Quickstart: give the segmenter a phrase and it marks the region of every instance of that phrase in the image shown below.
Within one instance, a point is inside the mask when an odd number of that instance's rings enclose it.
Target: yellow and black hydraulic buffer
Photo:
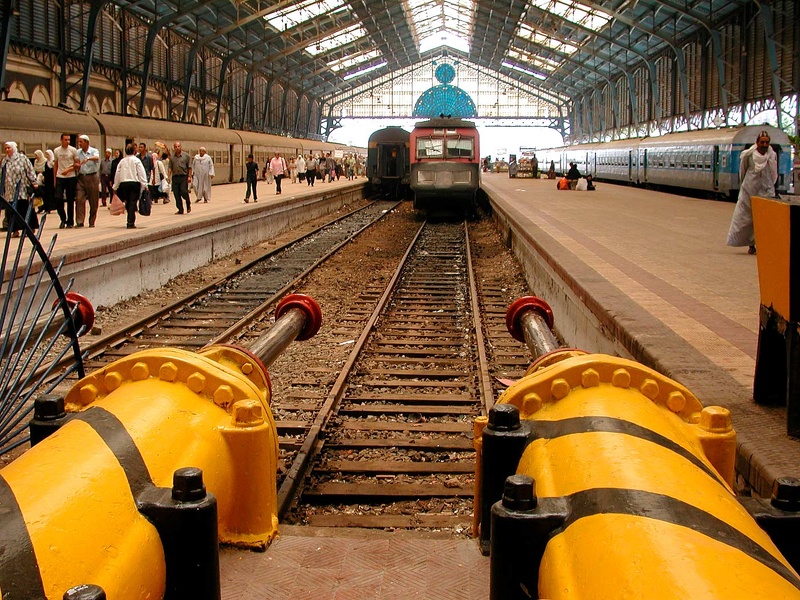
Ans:
[[[290,295],[278,304],[274,326],[248,348],[221,345],[206,347],[195,353],[173,348],[147,350],[125,357],[78,381],[65,396],[40,398],[31,427],[33,441],[45,438],[0,472],[0,595],[4,600],[61,599],[173,599],[214,600],[220,597],[218,542],[262,550],[278,534],[276,478],[279,440],[270,407],[270,385],[267,368],[292,340],[312,337],[322,324],[319,306],[308,296]]]
[[[480,453],[480,536],[482,548],[491,552],[491,600],[534,598],[571,599],[707,599],[800,598],[797,536],[800,483],[791,479],[779,479],[771,502],[748,499],[746,509],[733,492],[736,440],[728,409],[716,406],[703,407],[690,391],[678,383],[632,360],[560,348],[552,333],[553,313],[544,301],[531,297],[518,299],[507,312],[507,326],[514,337],[526,343],[537,358],[523,378],[509,387],[486,417],[476,423]]]

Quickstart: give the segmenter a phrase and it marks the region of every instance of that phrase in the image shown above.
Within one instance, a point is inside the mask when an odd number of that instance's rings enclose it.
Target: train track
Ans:
[[[303,236],[265,254],[229,274],[122,329],[83,348],[88,357],[85,363],[87,370],[99,369],[114,360],[145,349],[170,346],[194,351],[209,344],[230,343],[245,329],[256,336],[259,329],[267,329],[269,322],[258,324],[277,300],[301,279],[331,256],[339,249],[390,211],[398,203],[378,201],[345,215]]]
[[[386,288],[364,290],[353,312],[353,320],[364,324],[349,358],[325,397],[283,390],[296,399],[292,408],[279,401],[274,408],[316,411],[313,424],[297,420],[298,433],[307,432],[293,463],[279,483],[279,512],[285,520],[332,527],[468,529],[472,520],[474,457],[472,434],[474,417],[487,412],[505,379],[520,377],[528,363],[523,347],[505,332],[504,314],[514,292],[506,288],[496,274],[484,273],[476,277],[466,224],[439,223],[423,225]]]
[[[398,202],[377,201],[343,216],[255,259],[242,267],[195,292],[111,334],[82,347],[83,365],[88,372],[97,370],[116,360],[142,350],[169,346],[190,350],[217,343],[233,343],[243,330],[256,335],[270,326],[268,312],[282,296],[300,280],[346,244],[397,206]],[[44,381],[38,385],[47,385],[51,379],[62,380],[53,392],[65,394],[77,380],[72,357],[65,357],[57,363],[54,369],[46,362],[31,375],[31,381]],[[22,432],[10,448],[18,446],[28,438]],[[58,339],[57,345],[66,343]]]

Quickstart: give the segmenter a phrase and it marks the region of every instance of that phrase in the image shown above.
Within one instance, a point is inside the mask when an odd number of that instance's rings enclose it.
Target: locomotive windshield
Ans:
[[[474,138],[464,138],[460,137],[456,139],[451,138],[447,140],[447,158],[473,158]]]
[[[445,139],[430,137],[417,139],[416,156],[417,159],[445,158],[473,158],[474,154],[474,138],[464,138],[460,137],[449,137]]]

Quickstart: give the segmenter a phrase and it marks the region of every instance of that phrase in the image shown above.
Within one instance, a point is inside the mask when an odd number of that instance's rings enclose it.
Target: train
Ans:
[[[410,170],[411,179],[410,187],[414,194],[414,209],[428,211],[435,209],[460,210],[471,215],[477,208],[477,195],[480,188],[480,160],[479,135],[475,123],[458,118],[440,117],[416,123],[410,137],[410,144],[412,156]]]
[[[591,174],[594,179],[634,185],[690,189],[735,198],[739,189],[739,166],[741,152],[753,145],[759,133],[765,131],[770,135],[772,147],[778,156],[778,179],[775,192],[784,194],[789,186],[792,170],[791,144],[787,134],[778,128],[766,125],[753,125],[711,130],[697,130],[667,134],[662,136],[619,140],[604,143],[584,144],[538,150],[540,172],[545,172],[553,161],[556,173],[566,173],[574,162],[582,175]]]
[[[401,198],[407,196],[410,177],[410,133],[398,126],[389,126],[373,132],[368,139],[368,143],[366,167],[368,180],[373,189],[377,193],[395,198]]]
[[[216,174],[213,183],[220,184],[244,181],[246,157],[252,153],[256,162],[265,165],[276,151],[285,156],[309,155],[321,156],[329,152],[334,158],[353,153],[364,155],[364,149],[340,144],[247,131],[242,131],[153,119],[107,114],[96,114],[56,107],[42,106],[10,100],[0,102],[0,138],[17,142],[20,150],[31,158],[36,150],[52,149],[57,146],[62,132],[69,133],[74,146],[78,135],[85,134],[89,136],[91,146],[103,152],[106,148],[123,150],[130,141],[145,142],[151,150],[155,141],[162,141],[171,150],[174,141],[180,141],[185,152],[193,156],[202,145],[214,161]]]

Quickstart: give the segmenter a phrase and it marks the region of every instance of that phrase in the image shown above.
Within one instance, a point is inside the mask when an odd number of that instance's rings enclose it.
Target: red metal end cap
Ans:
[[[296,339],[299,341],[304,341],[314,336],[320,329],[322,322],[322,312],[317,302],[309,296],[304,294],[290,294],[282,299],[278,304],[275,311],[275,316],[276,320],[282,316],[287,310],[296,308],[304,312],[306,317],[306,321],[304,329]]]
[[[75,314],[75,327],[76,331],[80,330],[83,325],[84,328],[82,335],[89,333],[92,329],[95,318],[95,311],[93,306],[89,300],[84,296],[75,292],[66,292],[65,297],[68,306],[71,312],[77,305],[77,311]],[[59,303],[57,299],[53,304],[53,311],[58,307]]]
[[[512,303],[509,307],[506,314],[506,323],[507,329],[514,339],[524,343],[525,341],[523,332],[520,325],[519,320],[523,314],[529,310],[534,310],[544,319],[550,329],[554,324],[554,318],[552,310],[548,304],[540,298],[533,296],[525,296],[519,298]]]

